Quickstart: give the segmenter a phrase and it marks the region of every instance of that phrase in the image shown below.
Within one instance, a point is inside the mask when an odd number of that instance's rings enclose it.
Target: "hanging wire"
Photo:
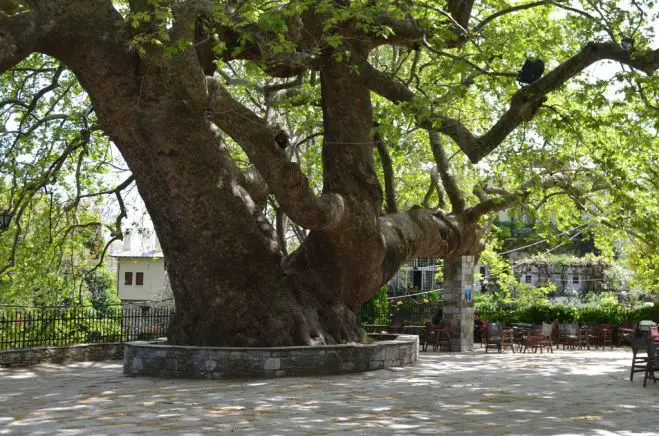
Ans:
[[[540,240],[535,242],[527,245],[499,253],[497,254],[499,255],[503,255],[518,251],[537,245],[548,241],[548,239],[542,239]],[[587,224],[583,224],[573,228],[569,230],[567,230],[557,234],[556,236],[560,236],[564,234],[568,234],[580,228],[587,226]]]
[[[411,297],[419,295],[424,295],[436,292],[443,290],[442,288],[431,290],[412,294],[408,294],[397,296],[391,297],[387,297],[387,300],[402,299],[402,298]]]
[[[507,267],[499,271],[501,272],[506,271],[510,269],[513,269],[517,266],[527,264],[531,264],[535,261],[526,259],[511,264]],[[563,242],[545,251],[545,253],[550,253],[564,245],[564,242]],[[586,226],[585,224],[576,227],[568,231],[561,232],[557,236],[567,233]],[[498,254],[501,255],[506,254],[514,251],[518,251],[521,249],[529,247],[523,247]],[[570,241],[577,237],[582,232],[577,232],[568,239]],[[488,274],[475,280],[483,280],[488,278],[492,276],[492,274]],[[542,241],[542,242],[546,242],[546,239]],[[535,244],[530,245],[536,245]]]
[[[323,142],[326,144],[341,145],[371,145],[375,144],[373,140],[360,142],[358,141],[353,142],[331,141],[324,140]],[[233,109],[228,109],[220,113],[232,113],[242,118],[248,122],[258,126],[262,128],[263,124],[255,121],[246,116],[239,112]]]
[[[387,297],[387,300],[397,300],[420,295],[425,295],[440,291],[442,290],[442,288],[428,291],[391,297]],[[520,247],[497,254],[499,255],[503,255],[522,250],[548,241],[546,238],[531,244]],[[534,262],[530,260],[523,260],[513,263],[509,266],[501,270],[501,272],[506,271],[520,265],[529,264]],[[587,224],[583,224],[559,233],[555,236],[559,236],[573,232],[587,226]],[[546,250],[546,253],[551,253],[565,244],[562,241],[561,243]],[[580,279],[580,282],[601,282],[603,279]],[[481,281],[493,276],[492,274],[488,274],[488,275],[474,279]],[[578,231],[568,239],[569,242],[582,233]]]

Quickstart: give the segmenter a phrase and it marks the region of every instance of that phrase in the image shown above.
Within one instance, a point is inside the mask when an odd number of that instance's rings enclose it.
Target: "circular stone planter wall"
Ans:
[[[124,374],[131,376],[151,376],[156,377],[213,379],[321,375],[357,372],[401,366],[416,363],[418,356],[418,335],[399,335],[396,339],[376,342],[369,344],[347,344],[323,346],[275,347],[268,348],[204,347],[166,345],[161,342],[151,342],[141,341],[124,343]]]

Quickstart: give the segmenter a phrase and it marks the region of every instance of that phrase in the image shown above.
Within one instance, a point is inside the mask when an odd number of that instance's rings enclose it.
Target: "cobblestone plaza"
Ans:
[[[123,376],[121,362],[87,362],[64,365],[45,364],[27,368],[0,368],[0,434],[216,434],[221,433],[274,435],[377,434],[530,434],[659,435],[659,384],[649,383],[646,389],[642,387],[642,374],[636,374],[633,382],[629,381],[630,349],[599,351],[556,351],[552,354],[485,354],[479,349],[469,353],[423,353],[415,366],[340,376],[217,381],[132,378]]]

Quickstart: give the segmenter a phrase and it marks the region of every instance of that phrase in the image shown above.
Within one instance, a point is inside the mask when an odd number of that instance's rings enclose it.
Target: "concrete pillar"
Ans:
[[[474,295],[473,279],[474,261],[474,256],[461,256],[456,258],[444,260],[444,279],[442,295],[444,319],[453,327],[454,335],[452,339],[452,351],[471,351],[473,347],[474,305],[473,299]]]

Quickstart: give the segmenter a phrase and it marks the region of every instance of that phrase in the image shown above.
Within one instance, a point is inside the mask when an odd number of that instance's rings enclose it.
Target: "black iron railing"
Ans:
[[[0,308],[0,350],[25,348],[43,346],[57,346],[84,343],[101,343],[151,339],[166,336],[170,319],[173,313],[172,308],[138,307],[107,307],[99,310],[89,307]]]
[[[427,321],[432,320],[443,305],[440,301],[434,301],[429,303],[421,304],[389,305],[385,308],[374,308],[367,306],[361,308],[357,313],[358,320],[364,325],[388,325],[393,323],[407,325],[425,325]]]

